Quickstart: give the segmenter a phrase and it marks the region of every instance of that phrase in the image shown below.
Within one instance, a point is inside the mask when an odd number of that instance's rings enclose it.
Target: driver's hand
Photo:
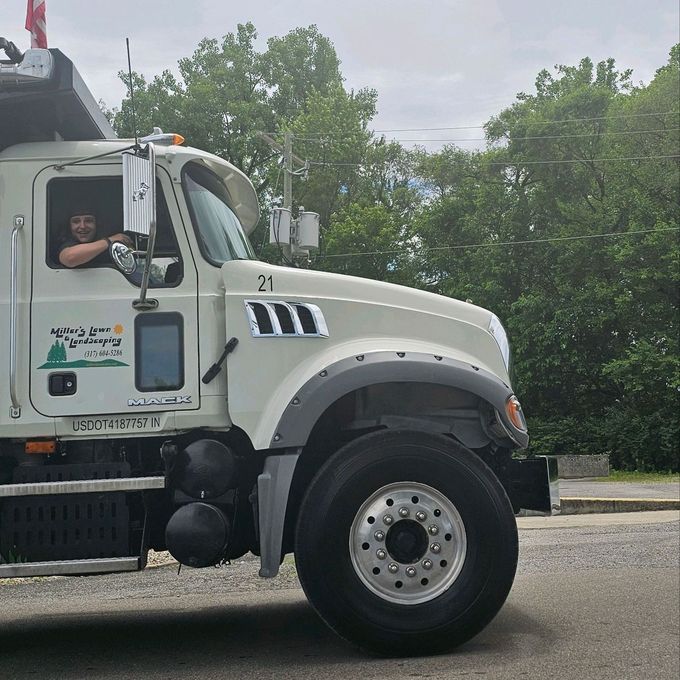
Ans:
[[[115,242],[120,242],[129,247],[132,247],[133,244],[131,239],[123,233],[119,233],[108,237],[110,241]]]

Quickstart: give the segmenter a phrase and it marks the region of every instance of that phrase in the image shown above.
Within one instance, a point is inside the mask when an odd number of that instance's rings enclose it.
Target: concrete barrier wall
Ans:
[[[609,458],[607,454],[595,455],[584,455],[558,455],[553,457],[557,459],[558,469],[558,477],[562,479],[573,479],[589,477],[601,477],[609,475]]]

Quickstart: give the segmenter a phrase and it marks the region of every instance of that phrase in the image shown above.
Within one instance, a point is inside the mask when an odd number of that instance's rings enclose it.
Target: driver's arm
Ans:
[[[90,243],[77,244],[65,248],[61,250],[58,256],[59,261],[64,267],[71,268],[77,267],[90,261],[108,250],[110,243],[118,241],[123,243],[131,248],[132,243],[129,237],[122,233],[118,233],[111,236],[94,241]]]
[[[109,244],[109,240],[105,238],[89,243],[84,243],[78,244],[64,248],[59,253],[59,262],[64,266],[68,268],[73,268],[89,262],[93,259],[108,250]]]

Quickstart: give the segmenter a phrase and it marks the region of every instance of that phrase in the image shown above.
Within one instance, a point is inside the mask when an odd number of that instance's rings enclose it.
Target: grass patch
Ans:
[[[596,478],[595,481],[602,482],[624,482],[647,483],[672,482],[680,482],[680,474],[676,473],[625,471],[621,471],[611,470],[609,476]]]

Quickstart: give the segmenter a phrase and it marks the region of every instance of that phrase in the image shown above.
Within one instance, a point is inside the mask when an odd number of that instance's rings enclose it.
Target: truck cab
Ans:
[[[390,284],[258,262],[247,237],[259,221],[258,198],[248,178],[230,163],[158,131],[144,141],[118,139],[72,64],[59,50],[30,50],[0,63],[0,346],[6,364],[0,394],[0,577],[143,570],[149,549],[168,550],[181,564],[205,568],[251,552],[260,556],[262,577],[274,577],[285,554],[293,551],[303,589],[318,612],[342,636],[378,651],[441,650],[470,638],[499,610],[512,584],[517,556],[516,513],[523,509],[547,513],[558,510],[554,473],[546,459],[517,457],[529,442],[526,423],[510,381],[510,342],[494,313],[467,303]],[[101,256],[75,267],[64,266],[60,254],[72,238],[70,217],[85,206],[94,217],[99,241],[125,232],[132,246],[112,243]],[[150,217],[138,219],[134,213],[142,202]]]

